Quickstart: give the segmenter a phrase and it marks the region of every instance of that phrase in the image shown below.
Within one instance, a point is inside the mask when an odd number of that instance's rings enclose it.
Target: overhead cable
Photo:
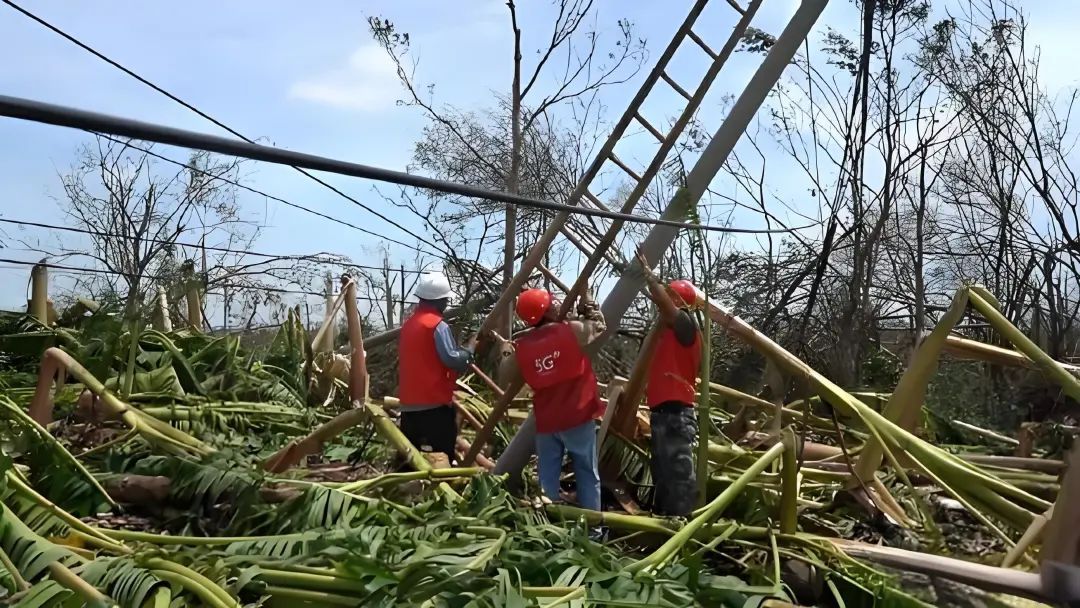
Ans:
[[[77,233],[106,238],[115,238],[129,240],[138,240],[151,243],[176,245],[232,254],[239,254],[281,260],[307,261],[311,262],[366,270],[383,271],[388,268],[357,264],[350,262],[323,257],[319,255],[336,255],[327,253],[317,254],[274,254],[250,250],[240,250],[196,243],[173,241],[98,231],[96,230],[6,218],[0,218],[0,223],[4,223],[22,226],[26,226]],[[409,269],[389,268],[392,272],[404,272],[408,274],[421,274],[426,271]]]
[[[109,57],[61,29],[10,0],[1,0],[7,5],[98,58],[179,104],[245,142],[254,144],[254,141],[193,105]],[[393,220],[385,216],[318,177],[297,166],[292,166],[295,170],[349,201],[409,235],[428,245],[441,250],[441,248]]]
[[[0,95],[0,115],[31,121],[110,134],[280,164],[345,175],[501,202],[507,204],[638,223],[669,226],[686,229],[730,233],[788,233],[799,229],[747,229],[679,222],[599,209],[562,204],[484,188],[309,154],[297,152],[206,134],[16,97]]]

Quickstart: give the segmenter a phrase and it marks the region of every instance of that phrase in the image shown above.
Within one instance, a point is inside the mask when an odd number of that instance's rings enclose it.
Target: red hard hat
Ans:
[[[517,315],[529,326],[534,326],[542,319],[552,303],[552,297],[551,293],[543,289],[528,289],[520,294],[517,301],[516,308]]]
[[[673,292],[682,300],[681,304],[687,306],[691,306],[695,304],[697,300],[697,291],[693,284],[687,280],[680,279],[670,283],[669,288]],[[675,303],[680,304],[680,302]]]

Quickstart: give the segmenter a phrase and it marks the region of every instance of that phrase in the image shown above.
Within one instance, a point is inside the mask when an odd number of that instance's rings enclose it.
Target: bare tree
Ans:
[[[565,200],[572,189],[596,139],[600,119],[598,95],[604,88],[633,78],[645,59],[645,42],[635,37],[631,23],[619,19],[613,43],[602,44],[603,35],[591,24],[593,0],[555,0],[552,5],[556,13],[549,33],[536,51],[533,66],[524,65],[522,35],[516,2],[508,0],[509,25],[513,34],[512,77],[508,94],[498,98],[496,106],[477,113],[435,104],[432,85],[424,93],[414,77],[415,64],[409,60],[409,34],[399,32],[391,21],[373,16],[368,20],[373,35],[394,61],[407,96],[403,104],[420,109],[431,121],[415,151],[416,165],[440,177],[470,182],[545,199]],[[528,242],[546,227],[546,215],[540,211],[523,212],[512,206],[499,207],[488,201],[463,200],[459,197],[433,196],[433,203],[451,202],[463,211],[443,218],[455,223],[480,215],[488,219],[501,211],[503,232],[503,285],[507,285],[513,275],[518,240]],[[573,127],[560,127],[559,114],[568,115]],[[541,87],[550,79],[556,82],[545,90]]]
[[[130,338],[128,370],[121,386],[125,395],[131,391],[137,339],[146,304],[155,299],[159,288],[179,297],[194,279],[202,291],[213,288],[223,289],[226,319],[236,311],[229,308],[239,299],[247,309],[256,298],[264,304],[281,298],[264,290],[270,282],[301,280],[305,259],[301,256],[262,256],[254,262],[246,255],[260,232],[260,223],[244,217],[233,185],[240,179],[241,160],[222,160],[205,152],[193,152],[187,163],[168,170],[149,146],[99,135],[94,142],[81,148],[78,159],[69,172],[61,176],[64,196],[61,202],[71,222],[87,234],[90,247],[83,248],[60,242],[61,255],[91,258],[105,272],[82,279],[81,285],[100,293],[112,293],[122,301]]]
[[[1027,325],[1052,355],[1060,358],[1076,348],[1080,333],[1077,316],[1080,303],[1080,218],[1080,192],[1075,172],[1070,165],[1076,135],[1070,118],[1078,95],[1074,88],[1056,100],[1047,94],[1039,81],[1039,52],[1026,41],[1027,22],[1017,8],[1005,0],[982,0],[965,5],[927,31],[921,61],[948,93],[958,115],[971,125],[969,136],[963,141],[964,151],[949,168],[947,200],[955,210],[954,225],[966,237],[963,250],[954,251],[956,272],[983,277],[1000,298],[1005,314],[1016,324]]]

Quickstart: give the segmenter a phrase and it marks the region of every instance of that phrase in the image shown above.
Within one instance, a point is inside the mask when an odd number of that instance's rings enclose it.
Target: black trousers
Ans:
[[[650,465],[654,488],[654,512],[662,515],[686,517],[693,511],[697,503],[698,493],[694,460],[693,446],[697,436],[697,423],[695,409],[682,402],[670,401],[656,406],[650,413],[651,436]]]
[[[400,427],[403,434],[419,451],[432,453],[441,452],[445,453],[450,462],[454,463],[456,459],[455,452],[457,433],[456,413],[454,408],[448,404],[437,408],[414,411],[410,411],[406,406],[400,409]]]

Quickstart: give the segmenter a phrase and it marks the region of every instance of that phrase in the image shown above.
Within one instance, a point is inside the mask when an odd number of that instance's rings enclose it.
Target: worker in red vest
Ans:
[[[475,336],[463,348],[458,345],[449,326],[442,317],[453,293],[446,275],[434,272],[422,274],[414,293],[419,301],[413,313],[403,323],[399,338],[398,395],[400,403],[400,424],[403,434],[421,452],[444,453],[452,464],[455,460],[455,448],[457,437],[457,425],[453,399],[458,375],[469,368],[476,345]]]
[[[517,315],[532,329],[514,340],[516,370],[533,391],[533,403],[536,428],[536,448],[541,489],[548,498],[558,501],[560,494],[560,478],[565,453],[571,457],[577,488],[577,502],[585,509],[600,510],[600,484],[597,459],[597,432],[595,421],[603,414],[603,405],[600,401],[595,374],[583,347],[604,332],[603,318],[595,304],[586,297],[579,308],[580,320],[558,321],[558,306],[549,292],[542,289],[529,289],[520,294],[516,306]]]
[[[654,484],[654,509],[658,514],[687,517],[694,509],[697,501],[697,487],[694,462],[693,445],[697,435],[697,424],[694,406],[696,399],[696,380],[700,371],[702,352],[701,332],[689,309],[697,303],[697,289],[687,280],[675,280],[666,288],[647,270],[648,266],[643,264],[651,297],[658,306],[661,325],[649,372],[645,403],[650,409],[651,445],[650,467]]]

